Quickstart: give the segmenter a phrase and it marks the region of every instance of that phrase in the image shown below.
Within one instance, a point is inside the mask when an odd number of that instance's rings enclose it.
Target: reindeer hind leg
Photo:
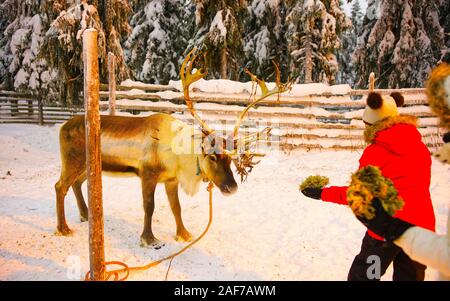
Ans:
[[[80,216],[80,221],[83,222],[88,221],[88,209],[85,202],[82,192],[82,185],[86,179],[86,172],[83,173],[83,174],[78,177],[72,186],[72,189],[75,195],[77,201],[77,205],[79,210]]]
[[[64,205],[65,197],[70,186],[72,186],[77,179],[85,171],[79,167],[78,169],[72,168],[72,172],[68,175],[63,171],[61,174],[59,181],[55,184],[56,198],[57,223],[57,229],[56,234],[66,236],[71,234],[72,232],[68,226],[66,221],[65,214],[65,207]]]

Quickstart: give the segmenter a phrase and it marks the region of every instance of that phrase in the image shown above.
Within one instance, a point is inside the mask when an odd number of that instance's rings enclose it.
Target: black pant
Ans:
[[[384,275],[387,269],[392,262],[394,267],[393,278],[394,281],[424,281],[426,266],[414,261],[399,247],[392,243],[377,240],[371,237],[366,233],[361,246],[361,251],[355,258],[350,269],[348,276],[348,281],[377,281]]]

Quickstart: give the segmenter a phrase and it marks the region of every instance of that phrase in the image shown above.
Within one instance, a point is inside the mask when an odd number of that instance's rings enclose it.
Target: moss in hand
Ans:
[[[372,205],[372,201],[374,198],[378,198],[386,212],[393,216],[396,211],[403,208],[404,203],[402,199],[399,195],[391,180],[384,177],[378,167],[372,166],[369,165],[352,174],[352,178],[351,183],[347,191],[347,199],[349,206],[357,216],[363,217],[369,220],[373,219],[375,216],[375,209]]]
[[[306,188],[318,188],[320,189],[327,185],[329,182],[329,178],[324,176],[314,175],[316,176],[310,176],[305,179],[299,186],[300,187],[300,191],[304,190]]]

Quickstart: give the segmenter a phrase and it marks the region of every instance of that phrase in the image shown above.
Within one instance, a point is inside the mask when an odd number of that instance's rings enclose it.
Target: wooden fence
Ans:
[[[20,93],[9,91],[0,91],[0,123],[18,123],[43,124],[52,124],[64,122],[72,117],[76,114],[82,114],[85,110],[81,107],[65,108],[57,106],[50,106],[42,104],[35,98],[28,94]]]
[[[365,96],[369,90],[353,90],[343,95],[328,93],[295,97],[291,96],[271,97],[250,111],[243,125],[244,131],[251,132],[266,126],[272,127],[271,144],[289,150],[298,148],[315,149],[359,149],[365,146],[362,136],[364,129],[364,125],[361,119]],[[194,120],[186,109],[183,94],[168,86],[154,85],[139,86],[133,87],[117,86],[116,101],[116,114],[143,116],[159,112],[168,113],[189,124],[193,124]],[[51,124],[63,122],[74,115],[83,113],[83,108],[67,108],[44,106],[39,110],[38,102],[28,95],[5,91],[0,91],[0,123],[39,123],[42,115],[42,124]],[[190,94],[197,111],[211,127],[225,135],[231,132],[237,116],[251,100],[249,94],[217,94],[194,92]],[[400,113],[413,115],[419,118],[419,129],[426,144],[432,149],[441,145],[442,130],[438,127],[438,120],[429,109],[424,89],[381,89],[376,91],[386,95],[396,91],[401,92],[405,98],[405,106],[399,109]],[[106,114],[109,107],[107,86],[102,85],[100,109]],[[137,88],[141,91],[129,91]]]

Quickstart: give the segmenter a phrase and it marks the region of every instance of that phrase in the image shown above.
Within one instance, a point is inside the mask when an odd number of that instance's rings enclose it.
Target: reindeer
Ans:
[[[246,113],[250,108],[270,95],[286,91],[291,84],[280,84],[278,68],[275,63],[277,75],[277,86],[269,91],[263,81],[259,80],[247,70],[253,80],[257,80],[263,93],[259,99],[252,102],[239,116],[232,134],[226,139],[216,134],[197,114],[189,95],[189,86],[194,82],[206,76],[207,72],[202,68],[192,72],[194,63],[198,58],[193,49],[186,57],[182,64],[180,73],[186,105],[191,114],[200,125],[201,131],[198,131],[170,115],[158,113],[147,117],[101,116],[101,163],[103,172],[123,176],[131,175],[139,177],[141,181],[144,213],[144,227],[140,239],[141,246],[148,246],[158,249],[163,245],[155,237],[152,230],[152,217],[154,210],[154,195],[157,183],[164,183],[166,192],[176,223],[176,240],[189,241],[193,238],[183,224],[178,194],[179,185],[188,195],[194,195],[198,190],[201,181],[212,181],[224,195],[229,195],[237,191],[237,185],[230,167],[231,161],[235,163],[242,182],[257,162],[253,161],[254,157],[260,155],[247,151],[239,152],[239,147],[246,147],[268,135],[271,130],[267,128],[260,132],[240,138],[237,137],[240,124]],[[70,235],[71,231],[66,222],[64,206],[64,201],[67,191],[71,186],[76,197],[81,222],[88,220],[88,210],[83,197],[81,186],[86,179],[85,124],[85,116],[75,116],[61,127],[59,136],[62,167],[59,180],[56,184],[57,235]]]

